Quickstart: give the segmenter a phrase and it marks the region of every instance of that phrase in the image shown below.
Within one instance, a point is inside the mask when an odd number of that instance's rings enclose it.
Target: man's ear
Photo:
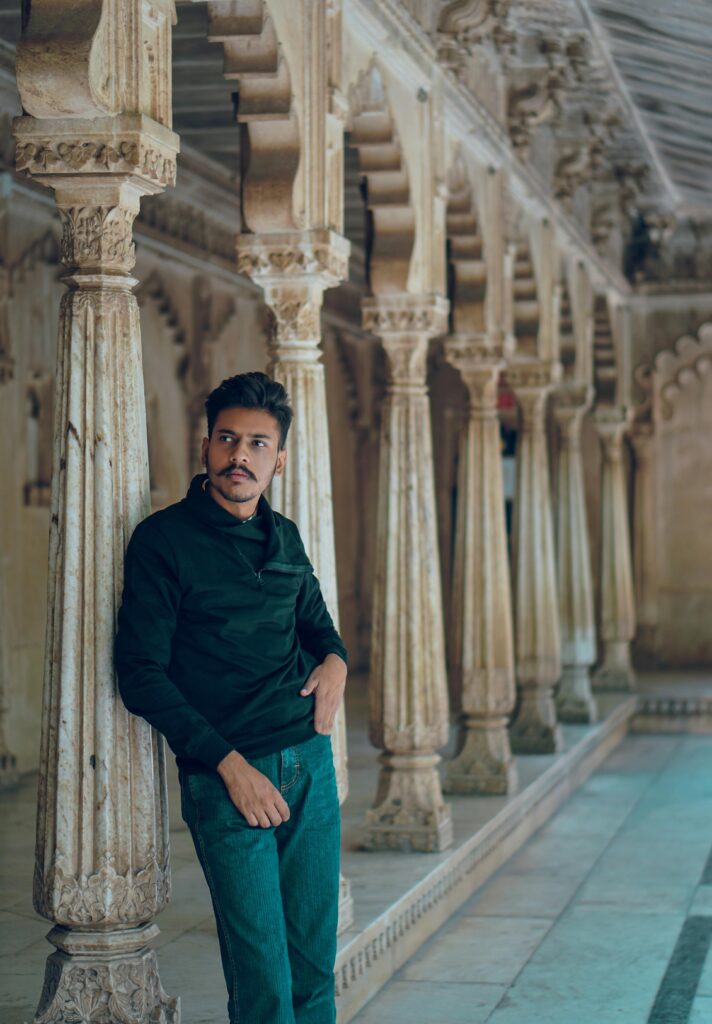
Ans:
[[[275,468],[275,475],[281,475],[284,469],[287,457],[287,453],[286,449],[281,449],[278,454],[278,456]]]
[[[207,468],[207,456],[209,445],[209,440],[206,436],[202,441],[201,446],[201,461],[204,467]]]

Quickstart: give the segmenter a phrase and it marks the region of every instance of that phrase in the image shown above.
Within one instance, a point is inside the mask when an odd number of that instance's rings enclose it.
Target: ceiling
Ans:
[[[679,205],[712,211],[712,3],[708,0],[581,0],[592,16],[591,29],[598,34],[609,54],[623,90],[628,94],[657,158]]]
[[[608,60],[609,69],[649,151],[640,157],[652,161],[677,209],[708,216],[712,209],[712,0],[573,0],[583,13],[590,32],[596,36]],[[207,3],[177,0],[178,19],[173,38],[173,90],[174,126],[182,142],[221,164],[237,177],[239,166],[239,130],[235,121],[232,96],[236,83],[225,81],[222,74],[222,47],[207,41]],[[20,32],[20,4],[15,0],[0,0],[0,40],[14,47]],[[533,0],[514,0],[523,7]]]

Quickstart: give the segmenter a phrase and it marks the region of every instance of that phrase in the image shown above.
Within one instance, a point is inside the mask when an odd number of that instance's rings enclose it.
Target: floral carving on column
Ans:
[[[448,302],[440,297],[403,294],[378,295],[363,301],[364,328],[381,338],[387,358],[389,375],[381,422],[376,571],[372,626],[372,650],[369,695],[369,732],[372,743],[383,751],[377,795],[366,820],[365,845],[370,849],[443,850],[453,841],[450,809],[443,801],[437,767],[440,758],[436,751],[447,742],[449,727],[447,690],[429,404],[426,382],[426,365],[429,339],[446,331]]]
[[[517,446],[517,476],[514,531],[514,582],[516,671],[520,700],[519,709],[511,730],[512,749],[517,753],[553,753],[561,748],[561,738],[552,691],[561,674],[561,646],[546,431],[547,402],[556,376],[557,365],[543,360],[520,361],[508,364],[507,378],[516,398],[520,412],[520,425]]]
[[[321,354],[321,308],[324,291],[347,277],[349,242],[330,230],[306,231],[239,235],[237,267],[263,288],[265,302],[272,314],[272,329],[269,344],[269,373],[286,387],[295,415],[288,443],[289,454],[283,475],[272,482],[271,499],[274,508],[297,523],[337,629],[339,621],[338,594],[334,537],[332,489],[325,374]],[[347,797],[348,785],[345,714],[342,705],[333,731],[334,760],[341,803]],[[354,917],[348,881],[342,877],[339,928],[343,932]]]
[[[459,751],[447,767],[446,791],[457,793],[507,794],[516,790],[517,774],[511,752],[507,726],[515,701],[515,688],[510,585],[497,406],[498,382],[503,363],[498,354],[500,347],[488,345],[486,336],[455,334],[446,340],[446,358],[460,372],[470,397],[469,415],[461,439],[452,600],[452,641],[451,662],[461,694],[462,716]]]
[[[559,429],[559,441],[556,498],[556,544],[562,672],[556,698],[558,718],[563,722],[586,723],[595,722],[597,715],[596,703],[591,692],[590,669],[596,659],[596,635],[581,440],[583,418],[592,401],[592,390],[584,385],[566,384],[556,389],[553,400],[553,415]]]
[[[146,944],[159,933],[153,920],[170,898],[166,780],[163,741],[144,721],[129,715],[117,694],[113,665],[115,620],[121,593],[124,549],[135,526],[150,510],[150,502],[139,315],[135,295],[133,225],[142,195],[158,193],[174,183],[178,140],[170,129],[170,26],[175,13],[171,0],[154,0],[150,14],[135,0],[97,0],[94,6],[102,21],[47,18],[47,5],[32,5],[17,54],[18,81],[26,114],[14,123],[19,168],[53,190],[64,228],[61,249],[67,287],[60,310],[50,525],[48,606],[34,889],[34,909],[55,924],[48,938],[57,949],[49,958],[35,1024],[108,1020],[130,1024],[179,1024],[179,1002],[165,994],[159,981],[156,953]],[[143,65],[128,58],[145,46],[153,55],[153,75],[145,80]],[[107,63],[118,70],[106,79]]]

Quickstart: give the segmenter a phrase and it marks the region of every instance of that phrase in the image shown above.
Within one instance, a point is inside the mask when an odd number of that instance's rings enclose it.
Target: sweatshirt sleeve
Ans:
[[[168,674],[181,594],[173,552],[160,530],[148,519],[137,527],[128,546],[125,561],[123,598],[118,617],[118,630],[115,643],[115,661],[119,690],[127,709],[134,714],[142,717],[163,734],[175,755],[200,761],[213,770],[233,748],[187,700],[171,680]]]
[[[321,661],[330,653],[335,653],[347,663],[347,652],[334,625],[322,595],[319,582],[313,572],[305,573],[297,601],[297,631],[302,647]]]

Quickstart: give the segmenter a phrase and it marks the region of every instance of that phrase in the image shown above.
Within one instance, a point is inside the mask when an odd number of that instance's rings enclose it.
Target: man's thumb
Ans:
[[[300,695],[307,696],[311,694],[316,688],[318,684],[318,680],[314,678],[310,678],[300,692]]]

